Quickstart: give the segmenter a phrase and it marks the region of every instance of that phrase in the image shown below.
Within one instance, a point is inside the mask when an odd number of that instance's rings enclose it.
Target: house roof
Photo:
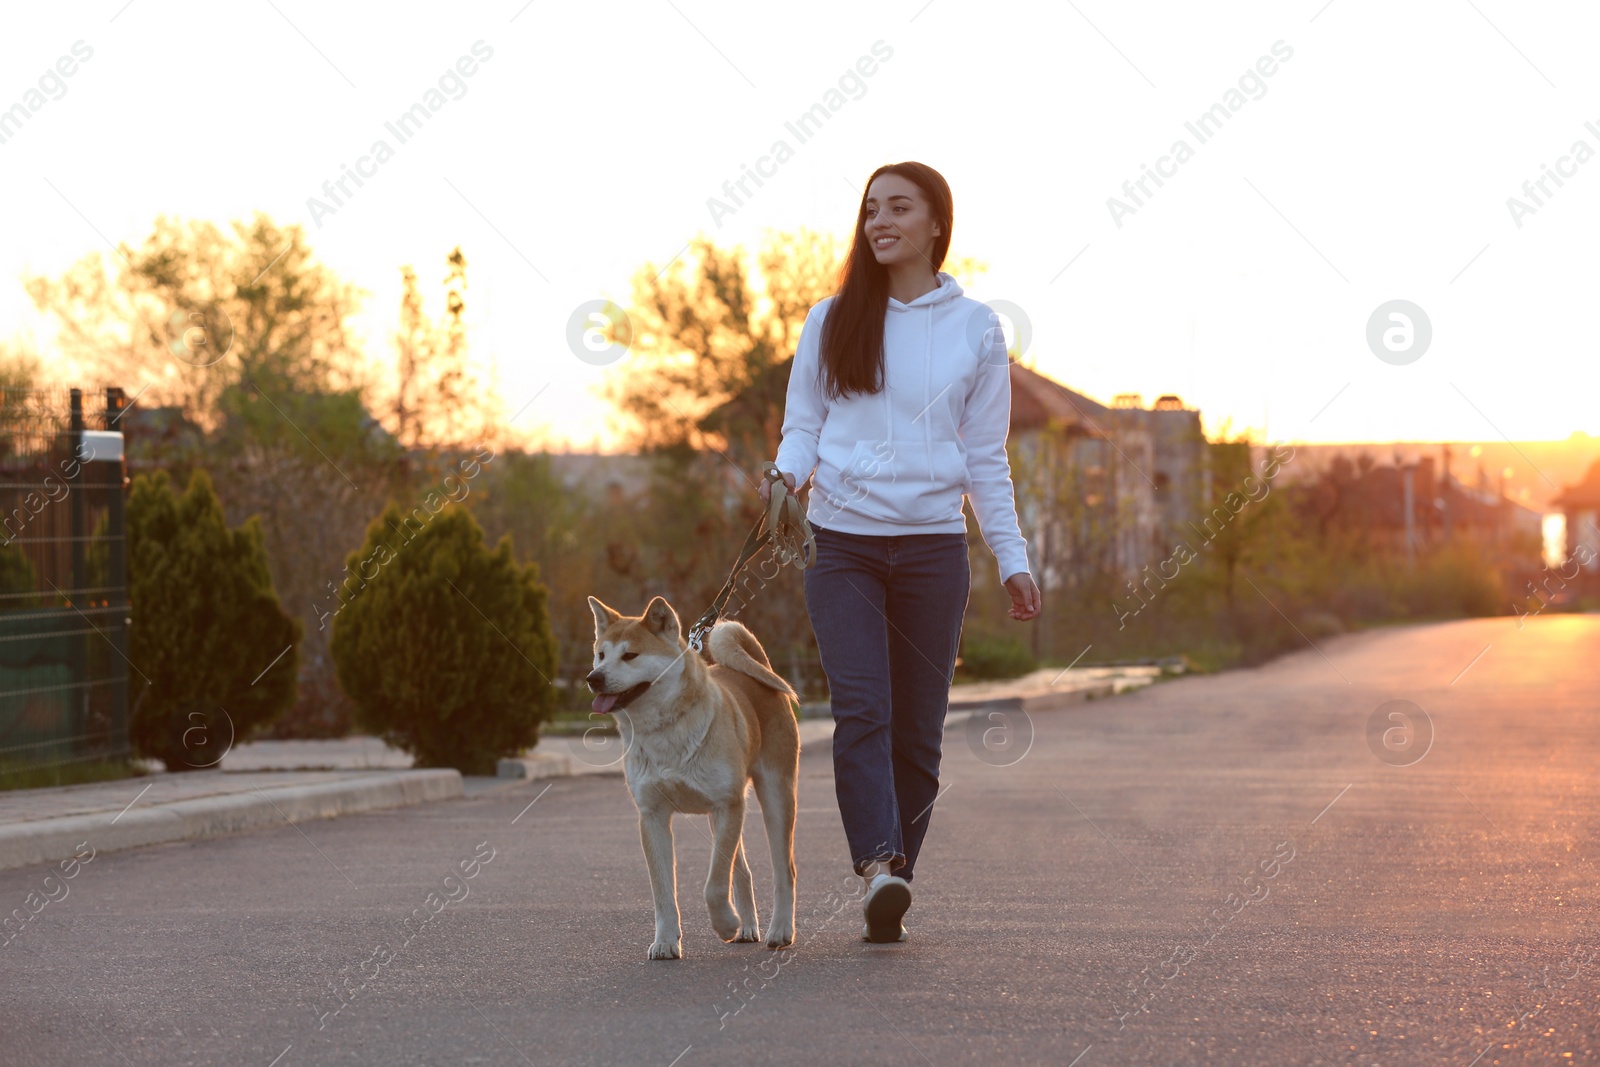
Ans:
[[[1590,465],[1582,481],[1575,485],[1565,487],[1552,504],[1568,513],[1596,508],[1600,508],[1600,459]]]
[[[1113,417],[1109,408],[1015,361],[1010,366],[1010,381],[1012,394],[1010,427],[1013,431],[1043,429],[1053,420],[1070,432],[1099,438]]]

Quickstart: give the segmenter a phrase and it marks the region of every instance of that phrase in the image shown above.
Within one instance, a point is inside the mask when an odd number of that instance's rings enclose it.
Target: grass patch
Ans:
[[[0,791],[53,787],[118,780],[145,775],[146,771],[126,760],[111,760],[96,759],[53,765],[37,765],[0,763]]]
[[[606,734],[621,735],[614,716],[593,714],[587,709],[581,710],[563,709],[556,712],[540,726],[540,736],[580,736],[595,728]]]

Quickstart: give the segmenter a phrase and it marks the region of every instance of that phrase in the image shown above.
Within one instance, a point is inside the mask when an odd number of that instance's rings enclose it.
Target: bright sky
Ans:
[[[589,299],[627,300],[636,268],[669,262],[697,232],[754,249],[765,229],[818,228],[848,234],[865,177],[880,163],[914,158],[940,169],[955,191],[954,254],[989,262],[970,295],[1023,308],[1034,330],[1028,358],[1040,371],[1105,402],[1120,392],[1179,393],[1215,432],[1226,418],[1278,438],[1320,441],[1551,439],[1600,430],[1593,314],[1600,177],[1600,75],[1591,57],[1600,11],[1575,1],[1532,7],[1494,0],[1208,3],[813,3],[797,8],[702,0],[652,0],[606,5],[510,0],[468,5],[241,0],[231,4],[97,0],[15,9],[0,40],[0,109],[44,101],[0,147],[0,335],[49,340],[16,280],[24,271],[57,272],[105,239],[141,242],[159,213],[226,221],[262,208],[281,222],[303,222],[319,257],[370,292],[363,328],[374,357],[390,360],[401,264],[413,263],[436,302],[449,248],[464,245],[473,348],[529,441],[612,441],[599,383],[628,365],[590,366],[568,350],[568,316]],[[1432,325],[1430,348],[1408,365],[1384,363],[1367,345],[1367,322],[1379,305],[1402,298],[1422,308]],[[384,139],[394,152],[336,212],[314,221],[306,201]],[[794,153],[719,226],[706,203],[780,140]],[[444,77],[444,103],[406,144],[385,128]],[[832,117],[804,144],[784,126],[842,85]],[[57,83],[46,73],[81,40],[93,54]],[[1185,127],[1219,102],[1229,117],[1203,141]],[[1169,174],[1135,201],[1121,190],[1147,165]],[[453,81],[448,72],[478,43],[493,55]],[[1568,175],[1538,191],[1540,207],[1521,189],[1550,166]],[[877,43],[880,58],[869,77],[849,74]],[[1138,208],[1113,221],[1109,196]],[[1161,163],[1181,138],[1192,154]],[[1512,219],[1510,196],[1537,209]]]

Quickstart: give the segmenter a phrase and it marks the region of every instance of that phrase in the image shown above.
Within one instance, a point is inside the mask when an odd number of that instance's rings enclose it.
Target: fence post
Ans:
[[[125,668],[128,662],[128,622],[131,610],[127,586],[126,564],[125,479],[127,448],[125,442],[121,452],[122,457],[108,474],[108,536],[109,590],[105,600],[117,609],[109,621],[111,642],[118,655],[111,663],[115,680],[110,683],[111,695],[110,721],[111,735],[108,756],[115,758],[130,753],[129,732],[128,674]],[[124,389],[109,386],[106,390],[106,431],[117,430],[116,423],[127,405]]]
[[[78,592],[86,587],[85,562],[86,512],[82,487],[87,465],[79,462],[69,497],[71,581],[65,596],[69,606],[79,606],[82,599]],[[79,699],[68,703],[74,710],[67,733],[69,737],[80,738],[88,732],[90,698],[87,669],[87,650],[88,634],[86,626],[83,636],[70,642],[69,670],[78,688]],[[70,416],[68,445],[74,460],[81,456],[85,426],[81,390],[73,387],[70,391]],[[71,747],[80,752],[86,746],[80,741]]]

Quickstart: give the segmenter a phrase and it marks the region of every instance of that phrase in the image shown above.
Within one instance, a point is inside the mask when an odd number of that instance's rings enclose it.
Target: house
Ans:
[[[158,469],[185,469],[199,461],[205,454],[205,434],[201,427],[191,420],[180,406],[137,405],[130,408],[120,419],[120,428],[125,432],[125,451],[128,470],[133,473]]]
[[[1119,394],[1110,408],[1018,363],[1011,363],[1012,409],[1009,451],[1018,488],[1019,516],[1042,590],[1079,587],[1100,574],[1131,574],[1168,555],[1186,527],[1211,504],[1210,467],[1198,411],[1186,407],[1177,395],[1163,395],[1147,409],[1137,394]]]
[[[546,452],[552,473],[567,491],[584,494],[593,499],[619,503],[635,498],[647,490],[650,477],[649,457],[632,454],[607,454],[595,452],[570,452]]]
[[[1566,539],[1563,558],[1571,560],[1580,542],[1592,550],[1578,561],[1590,575],[1600,575],[1600,537],[1600,460],[1595,460],[1588,468],[1583,479],[1577,484],[1564,488],[1553,503],[1565,517]]]
[[[1394,464],[1380,464],[1364,449],[1353,459],[1340,452],[1312,479],[1297,486],[1302,505],[1323,537],[1338,529],[1355,532],[1365,543],[1394,555],[1415,559],[1457,539],[1471,540],[1497,559],[1538,558],[1543,535],[1543,515],[1506,497],[1503,484],[1496,486],[1480,463],[1474,484],[1461,481],[1451,471],[1452,449],[1443,444],[1438,458],[1424,455],[1406,463],[1397,454]]]

